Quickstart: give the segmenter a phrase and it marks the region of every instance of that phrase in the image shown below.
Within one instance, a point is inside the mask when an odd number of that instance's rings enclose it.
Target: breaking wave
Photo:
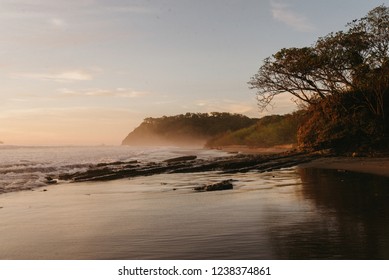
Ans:
[[[161,161],[175,156],[193,154],[205,159],[226,155],[223,151],[196,149],[171,147],[137,148],[125,146],[111,146],[79,147],[75,146],[67,147],[37,147],[15,146],[0,146],[0,193],[23,190],[29,190],[48,185],[48,177],[55,177],[59,174],[70,174],[85,171],[92,166],[101,163],[108,163],[120,161],[127,161],[136,160],[146,162]]]

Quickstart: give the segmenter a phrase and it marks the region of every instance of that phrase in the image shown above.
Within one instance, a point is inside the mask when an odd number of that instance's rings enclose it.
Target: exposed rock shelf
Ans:
[[[70,174],[62,174],[52,180],[56,179],[65,180],[76,182],[91,181],[103,181],[141,176],[148,176],[166,173],[188,173],[214,171],[231,174],[235,173],[252,171],[263,172],[294,166],[303,163],[309,162],[319,157],[319,155],[306,153],[293,152],[273,155],[239,155],[217,158],[210,160],[197,159],[196,157],[191,155],[182,157],[169,159],[159,162],[152,162],[144,163],[136,161],[124,162],[117,162],[100,164],[92,166],[85,172],[78,172]]]

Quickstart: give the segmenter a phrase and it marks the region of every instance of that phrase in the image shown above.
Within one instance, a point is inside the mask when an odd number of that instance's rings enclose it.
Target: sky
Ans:
[[[247,83],[258,70],[264,60],[282,48],[310,46],[320,37],[345,28],[346,23],[365,16],[370,9],[383,4],[389,5],[389,1],[373,0],[148,0],[0,0],[0,141],[10,145],[119,145],[124,138],[147,117],[157,117],[196,112],[227,112],[243,114],[252,117],[260,117],[266,114],[286,114],[296,109],[290,95],[282,93],[267,112],[258,112],[254,90],[250,90]]]

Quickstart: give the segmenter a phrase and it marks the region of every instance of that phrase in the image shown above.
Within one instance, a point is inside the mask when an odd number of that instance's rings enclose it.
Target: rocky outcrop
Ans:
[[[169,163],[180,162],[194,160],[198,157],[196,156],[183,156],[179,157],[173,158],[165,160],[163,161]]]
[[[198,159],[194,156],[187,156],[170,159],[159,162],[118,162],[99,164],[90,167],[87,171],[68,174],[61,174],[56,178],[50,174],[51,181],[57,179],[77,182],[88,181],[103,181],[141,176],[148,176],[166,173],[186,173],[216,171],[226,174],[231,174],[239,172],[247,172],[253,170],[260,172],[264,172],[282,168],[294,166],[303,163],[308,162],[321,156],[317,154],[312,154],[294,152],[272,155],[239,155],[217,158],[209,160]]]

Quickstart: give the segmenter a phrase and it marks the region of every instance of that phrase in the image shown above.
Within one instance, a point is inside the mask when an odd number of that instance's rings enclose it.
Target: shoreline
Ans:
[[[352,172],[365,173],[382,176],[389,177],[389,157],[331,157],[322,157],[324,158],[319,158],[307,163],[299,164],[298,167],[303,168],[310,168],[331,169],[335,169],[342,173],[347,171]]]
[[[294,148],[292,144],[288,144],[290,145],[281,145],[270,147],[265,148],[257,147],[253,147],[242,145],[236,145],[224,146],[212,148],[207,148],[210,149],[214,149],[223,151],[235,154],[239,154],[258,155],[267,155],[284,153],[292,151]]]
[[[389,156],[386,154],[381,157],[380,156],[370,157],[357,157],[335,156],[330,157],[324,156],[306,163],[296,164],[300,168],[309,168],[332,169],[338,170],[339,172],[343,172],[347,171],[352,172],[365,173],[382,176],[389,177]],[[256,148],[240,145],[219,147],[218,149],[224,151],[237,154],[258,155],[268,155],[292,152],[293,150],[293,145],[288,145],[276,146],[268,148]]]
[[[118,162],[96,166],[87,181],[55,184],[31,191],[10,192],[0,195],[0,259],[91,259],[219,259],[240,258],[244,259],[343,258],[387,258],[389,252],[382,246],[375,248],[374,255],[367,255],[370,239],[377,239],[384,245],[388,244],[386,227],[374,235],[363,235],[348,229],[369,226],[374,229],[386,222],[386,215],[379,215],[377,220],[375,211],[364,211],[368,208],[379,209],[381,214],[389,211],[386,201],[388,196],[387,177],[364,176],[360,174],[343,174],[321,170],[305,170],[301,168],[328,168],[343,171],[363,167],[366,172],[374,174],[380,165],[384,176],[389,168],[389,157],[375,158],[351,158],[331,157],[317,154],[291,153],[271,155],[244,155],[208,160],[194,159],[185,152],[182,156],[149,165],[133,166],[138,163]],[[196,191],[196,188],[225,181],[232,182],[233,189],[205,193]],[[98,181],[99,176],[121,175],[139,175],[115,180]],[[352,249],[343,251],[341,248],[354,248],[354,240],[366,245],[356,252]],[[330,223],[331,239],[326,229]],[[318,236],[325,242],[317,243]],[[121,174],[126,169],[129,174]],[[109,172],[104,175],[98,172]]]
[[[269,188],[263,186],[266,181],[260,174],[255,175],[257,179],[252,181],[252,175],[240,174],[234,190],[203,193],[194,191],[193,187],[203,183],[217,181],[213,176],[192,173],[184,176],[180,174],[160,174],[150,177],[141,177],[103,182],[85,182],[59,185],[51,188],[46,192],[39,191],[10,193],[0,196],[0,259],[54,260],[69,259],[187,259],[194,258],[199,259],[260,258],[267,259],[277,257],[267,248],[258,252],[257,248],[263,248],[267,242],[268,228],[259,228],[257,222],[259,217],[267,222],[267,213],[260,210],[271,200],[266,198],[280,192],[283,188],[275,188],[269,193]],[[290,174],[276,170],[278,180],[273,183],[278,184],[290,180]],[[264,238],[258,239],[258,231],[263,232]],[[257,242],[258,246],[253,246],[251,242]],[[227,217],[226,213],[234,213]],[[293,193],[290,199],[294,200]]]
[[[358,241],[364,246],[359,251],[351,250],[342,251],[341,248],[353,248],[355,238],[361,236],[351,230],[345,230],[343,221],[347,221],[346,227],[369,226],[371,221],[376,221],[372,228],[386,223],[385,215],[379,215],[378,220],[374,219],[376,212],[365,212],[361,218],[360,211],[352,211],[355,204],[365,206],[366,200],[372,205],[385,205],[384,214],[387,210],[387,189],[383,184],[378,193],[379,197],[375,196],[376,188],[370,188],[377,180],[368,176],[345,176],[345,182],[339,180],[339,176],[326,177],[326,173],[308,172],[284,169],[260,173],[223,174],[224,179],[234,179],[234,190],[204,193],[194,192],[193,187],[209,182],[217,182],[220,178],[214,174],[205,177],[203,173],[175,174],[159,174],[154,176],[99,182],[87,182],[56,185],[45,191],[8,193],[0,197],[0,259],[20,260],[103,259],[237,259],[346,259],[387,258],[387,251],[384,246],[376,247],[373,256],[365,254],[370,239],[375,237],[386,246],[387,230],[385,226],[376,236],[369,235]],[[328,231],[323,229],[333,224],[330,230],[335,238],[328,237]],[[315,161],[332,160],[337,158],[320,158]],[[321,244],[317,242],[318,236],[325,239]],[[378,178],[377,182],[388,182]],[[337,218],[334,223],[334,210]],[[322,213],[326,208],[328,215]],[[345,183],[349,188],[343,187]]]
[[[197,158],[196,152],[192,154],[188,151],[176,155],[181,156],[170,158],[162,158],[157,161],[151,162],[134,160],[128,161],[120,161],[101,163],[90,165],[86,171],[81,171],[70,173],[46,174],[46,185],[42,185],[35,187],[25,188],[25,190],[43,189],[53,185],[69,182],[76,182],[111,181],[119,179],[141,177],[145,177],[153,175],[179,173],[183,174],[214,171],[218,171],[222,174],[238,174],[250,171],[256,171],[260,173],[281,169],[288,167],[325,169],[333,169],[342,172],[348,171],[372,174],[382,176],[389,177],[389,157],[387,153],[379,154],[375,157],[356,157],[336,156],[332,154],[322,154],[318,152],[309,153],[305,152],[299,152],[293,149],[292,145],[277,146],[269,148],[256,148],[234,145],[236,146],[220,147],[217,149],[211,149],[203,148],[206,150],[218,150],[230,155],[208,159]],[[23,190],[0,188],[0,194]]]

